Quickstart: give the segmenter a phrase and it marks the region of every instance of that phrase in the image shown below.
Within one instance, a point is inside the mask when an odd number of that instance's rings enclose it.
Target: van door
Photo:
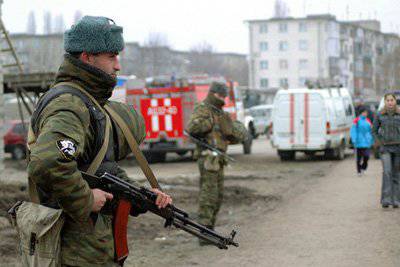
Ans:
[[[308,105],[309,105],[307,115],[308,120],[306,124],[305,135],[305,142],[308,147],[316,149],[321,148],[325,146],[326,124],[326,116],[327,112],[324,99],[321,94],[315,93],[311,93],[313,94],[309,94]]]
[[[280,149],[290,149],[291,145],[294,141],[294,137],[293,133],[294,129],[294,122],[293,118],[294,110],[294,94],[281,93],[277,95],[274,101],[273,116],[273,136],[274,144]]]
[[[301,147],[302,149],[305,145],[305,134],[304,136],[305,131],[309,127],[305,127],[308,122],[309,121],[305,118],[308,117],[308,108],[309,94],[307,93],[297,93],[295,94],[294,95],[294,99],[295,105],[294,110],[295,110],[293,118],[294,120],[294,145],[297,147]]]
[[[326,123],[324,104],[324,100],[320,94],[316,93],[299,93],[295,95],[295,112],[294,116],[295,120],[295,125],[294,129],[295,137],[295,144],[298,148],[315,149],[319,149],[321,145],[325,143],[324,138],[325,133]]]

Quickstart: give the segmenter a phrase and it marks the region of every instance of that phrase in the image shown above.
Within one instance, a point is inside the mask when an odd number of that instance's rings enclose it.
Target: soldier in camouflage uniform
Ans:
[[[226,152],[229,143],[234,143],[241,142],[240,137],[241,133],[236,134],[235,128],[235,124],[228,113],[223,111],[224,100],[227,95],[227,88],[225,84],[213,82],[207,97],[202,103],[195,107],[194,111],[189,121],[186,129],[188,133],[195,137],[203,139],[204,141],[223,152]],[[217,215],[223,200],[223,169],[227,162],[223,157],[212,152],[198,145],[193,156],[198,159],[200,175],[199,210],[199,222],[204,225],[212,229],[214,228]],[[200,240],[201,245],[207,244]]]
[[[131,131],[139,143],[145,138],[145,132],[143,120],[134,109],[124,104],[108,101],[116,82],[116,74],[120,68],[118,54],[123,48],[122,27],[117,26],[112,20],[104,17],[92,17],[86,16],[64,34],[64,46],[67,53],[56,77],[55,85],[41,98],[31,120],[31,127],[36,138],[35,143],[31,144],[28,167],[28,178],[35,185],[40,204],[50,207],[62,209],[66,215],[66,220],[62,231],[61,252],[62,265],[73,266],[114,266],[114,243],[112,231],[113,210],[114,206],[112,195],[99,189],[92,188],[82,179],[81,171],[86,171],[104,141],[106,114],[98,111],[95,104],[79,94],[77,89],[68,85],[56,86],[62,82],[70,82],[81,87],[88,93],[102,106],[109,105],[130,123]],[[113,174],[125,180],[129,180],[125,171],[118,166],[117,162],[125,157],[131,151],[121,131],[113,121],[107,153],[96,173],[100,175],[105,172]],[[156,203],[161,209],[171,202],[171,198],[157,189],[152,189],[158,196]],[[134,211],[137,216],[140,210]]]

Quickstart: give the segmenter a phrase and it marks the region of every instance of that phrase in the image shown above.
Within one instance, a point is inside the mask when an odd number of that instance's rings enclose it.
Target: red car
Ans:
[[[8,121],[5,125],[5,134],[3,138],[4,141],[5,153],[11,153],[13,159],[20,160],[26,158],[26,150],[27,134],[29,125],[27,122],[23,123],[20,121]]]

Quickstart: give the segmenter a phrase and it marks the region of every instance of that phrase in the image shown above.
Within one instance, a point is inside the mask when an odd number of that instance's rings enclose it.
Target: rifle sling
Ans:
[[[135,139],[128,126],[120,116],[120,115],[116,113],[113,109],[106,104],[104,107],[109,114],[115,121],[122,131],[141,169],[145,175],[152,188],[157,188],[161,190],[161,188],[153,172],[149,166],[148,163],[138,145]]]
[[[111,126],[111,122],[107,112],[105,112],[102,106],[98,103],[96,99],[87,92],[80,86],[74,83],[68,82],[63,82],[56,84],[54,87],[62,85],[66,85],[74,88],[80,91],[86,95],[99,109],[101,112],[105,114],[106,120],[106,125],[104,141],[99,151],[94,159],[91,163],[89,167],[86,172],[90,174],[94,175],[101,164],[106,154],[109,143],[110,134]]]
[[[99,151],[87,170],[86,172],[92,175],[94,175],[97,170],[102,162],[106,154],[109,143],[109,139],[111,127],[111,123],[110,119],[108,115],[96,100],[87,92],[83,88],[76,84],[71,82],[63,82],[56,84],[53,88],[63,85],[66,85],[75,88],[83,93],[99,108],[101,112],[105,114],[106,120],[104,141]],[[40,203],[36,186],[33,180],[28,178],[29,194],[30,198],[33,203]],[[29,148],[35,145],[37,138],[33,131],[31,124],[28,131],[28,140],[27,144],[28,148]]]

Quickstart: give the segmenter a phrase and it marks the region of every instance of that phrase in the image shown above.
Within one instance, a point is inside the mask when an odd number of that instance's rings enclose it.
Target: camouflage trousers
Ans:
[[[205,164],[206,157],[201,157],[198,159],[198,163],[200,174],[200,181],[199,204],[199,221],[201,224],[214,227],[216,220],[217,214],[219,210],[223,200],[223,182],[224,178],[223,173],[223,164],[220,164],[220,167],[218,171],[210,171],[205,168]]]

